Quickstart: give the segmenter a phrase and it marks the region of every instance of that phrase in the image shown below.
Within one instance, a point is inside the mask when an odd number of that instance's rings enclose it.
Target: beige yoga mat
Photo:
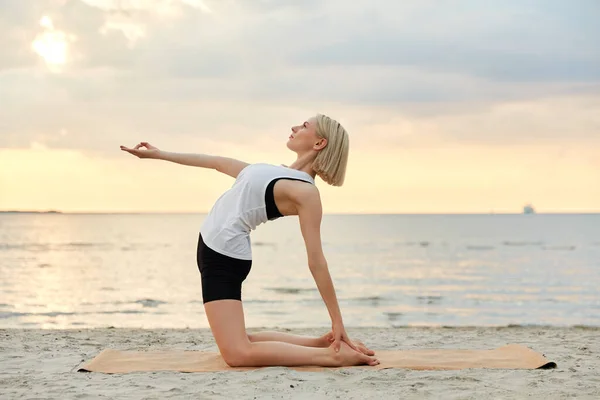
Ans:
[[[547,360],[544,356],[524,346],[516,344],[511,344],[499,348],[488,350],[442,349],[388,350],[375,350],[376,355],[380,362],[378,366],[359,366],[342,368],[367,368],[377,370],[381,369],[398,368],[421,370],[451,370],[471,368],[524,369],[541,369],[556,368],[556,364]],[[228,366],[219,354],[214,352],[177,350],[157,351],[122,351],[111,349],[105,349],[96,357],[78,369],[79,372],[123,373],[147,371],[213,372],[220,371],[244,371],[256,369],[261,367],[253,367],[233,368]],[[325,369],[338,369],[311,366],[289,367],[299,371],[321,371]]]

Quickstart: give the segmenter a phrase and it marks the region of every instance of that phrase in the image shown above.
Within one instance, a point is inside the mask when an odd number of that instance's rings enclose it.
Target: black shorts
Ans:
[[[241,301],[241,291],[242,283],[250,272],[252,260],[245,260],[233,258],[219,253],[209,248],[204,242],[200,233],[197,250],[197,264],[201,275],[203,304],[215,300],[232,299]]]

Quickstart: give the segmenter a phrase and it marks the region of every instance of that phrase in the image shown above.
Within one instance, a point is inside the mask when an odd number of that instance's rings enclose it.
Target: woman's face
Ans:
[[[316,132],[316,126],[317,122],[315,117],[311,117],[299,125],[291,127],[291,133],[287,145],[289,149],[298,152],[305,152],[313,148],[322,138],[319,137]]]

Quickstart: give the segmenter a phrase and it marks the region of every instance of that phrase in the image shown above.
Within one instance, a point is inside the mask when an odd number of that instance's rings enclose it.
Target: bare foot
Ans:
[[[374,351],[367,348],[365,344],[362,341],[353,339],[353,341],[357,347],[363,354],[371,356],[375,355]],[[319,347],[328,347],[331,345],[332,341],[331,332],[329,332],[319,338]]]
[[[373,357],[357,352],[351,348],[344,342],[342,342],[340,348],[339,352],[336,353],[332,346],[328,347],[333,354],[333,356],[336,361],[336,365],[341,366],[346,366],[367,365],[374,366],[379,364],[379,360]]]

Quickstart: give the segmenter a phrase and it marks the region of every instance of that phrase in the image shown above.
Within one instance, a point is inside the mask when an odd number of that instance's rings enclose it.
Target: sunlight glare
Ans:
[[[61,68],[67,62],[68,50],[68,44],[76,38],[72,35],[69,35],[62,31],[55,29],[52,20],[47,16],[43,16],[40,21],[40,26],[44,28],[44,32],[37,35],[35,39],[32,43],[32,48],[38,55],[42,57],[49,69],[54,72],[59,72]]]

